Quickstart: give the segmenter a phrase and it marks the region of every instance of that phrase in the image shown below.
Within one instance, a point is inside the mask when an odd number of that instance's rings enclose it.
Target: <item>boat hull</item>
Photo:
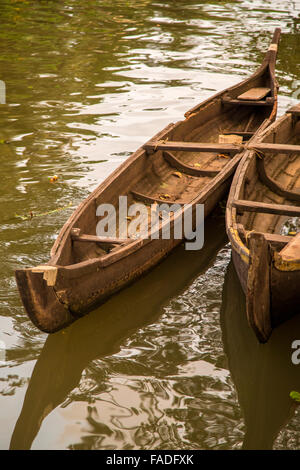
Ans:
[[[79,318],[85,315],[103,303],[111,296],[140,277],[160,262],[178,245],[184,240],[172,239],[166,240],[162,239],[154,240],[146,240],[133,253],[105,266],[101,266],[97,261],[86,269],[71,267],[59,268],[55,286],[49,286],[43,276],[43,272],[34,272],[30,269],[16,271],[16,278],[20,294],[24,305],[32,322],[41,330],[48,333],[53,333],[69,325]],[[216,190],[204,201],[204,212],[206,218],[229,190],[232,175],[232,171]]]
[[[300,161],[296,144],[293,152],[278,152],[274,155],[269,152],[269,156],[258,157],[256,151],[249,151],[245,154],[238,167],[233,180],[227,204],[226,215],[226,229],[232,248],[232,254],[233,262],[246,298],[247,312],[248,321],[260,342],[267,342],[274,329],[281,324],[300,312],[300,271],[297,259],[297,248],[294,248],[295,258],[282,258],[282,251],[296,240],[295,232],[289,230],[287,235],[281,235],[294,218],[288,215],[291,208],[296,214],[299,210],[298,178]],[[253,146],[277,141],[283,147],[285,142],[296,140],[300,123],[288,112],[262,132],[257,138]],[[250,202],[247,211],[239,209],[239,201]],[[252,212],[252,203],[260,205],[260,209]],[[285,187],[279,179],[290,178]],[[265,167],[263,175],[259,170],[263,163]],[[278,180],[271,175],[272,168]],[[261,208],[268,206],[265,212]]]

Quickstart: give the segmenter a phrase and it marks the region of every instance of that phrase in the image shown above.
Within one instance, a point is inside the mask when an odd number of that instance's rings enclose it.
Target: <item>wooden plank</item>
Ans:
[[[300,145],[277,144],[262,143],[259,143],[257,144],[253,144],[253,146],[249,146],[248,149],[262,151],[260,152],[279,153],[286,154],[295,153],[299,154],[300,152]]]
[[[241,105],[258,106],[273,106],[274,104],[274,99],[270,97],[265,100],[256,101],[252,100],[245,100],[233,99],[229,97],[224,97],[223,96],[222,101],[224,104],[237,104]]]
[[[272,331],[270,309],[270,256],[268,243],[264,236],[264,234],[256,232],[249,233],[249,249],[250,255],[247,285],[247,289],[246,304],[248,321],[254,330],[260,342],[265,343],[269,338]]]
[[[163,151],[163,155],[165,159],[171,166],[184,173],[192,176],[215,177],[219,172],[220,171],[207,170],[194,167],[185,164],[179,160],[171,153],[167,151]]]
[[[282,261],[287,262],[299,262],[300,260],[300,233],[297,233],[285,247],[280,251],[279,256],[280,256]]]
[[[258,87],[256,88],[252,88],[242,94],[238,96],[238,99],[243,100],[261,100],[267,96],[271,91],[271,89],[269,88],[262,87]]]
[[[133,241],[130,239],[125,239],[106,237],[100,237],[92,235],[88,235],[82,234],[84,235],[77,235],[75,232],[74,234],[71,230],[71,237],[73,241],[83,242],[88,243],[93,243],[108,244],[119,245]]]
[[[174,204],[180,204],[178,205],[189,204],[186,202],[173,201],[166,199],[155,198],[141,193],[135,191],[131,191],[131,193],[135,199],[139,200],[147,204],[161,203],[159,204],[166,203],[171,205]]]
[[[254,201],[240,200],[235,200],[232,204],[238,211],[245,212],[256,212],[272,214],[280,215],[295,216],[300,216],[300,207],[287,205],[262,203]]]
[[[233,134],[220,134],[219,137],[219,143],[222,144],[230,144],[241,145],[243,142],[243,138],[241,135]]]
[[[288,236],[277,234],[264,233],[264,236],[267,241],[271,243],[282,244],[286,244],[290,242],[293,238],[292,236]]]
[[[264,236],[266,240],[272,247],[277,249],[281,249],[289,243],[293,238],[292,236],[285,236],[278,234],[263,233]]]
[[[188,142],[174,141],[150,141],[142,147],[146,150],[154,151],[163,150],[183,151],[196,152],[226,153],[234,154],[238,153],[243,149],[242,145],[229,144],[209,143]]]

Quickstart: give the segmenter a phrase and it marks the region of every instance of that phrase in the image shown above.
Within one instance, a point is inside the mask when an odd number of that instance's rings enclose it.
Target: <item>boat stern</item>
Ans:
[[[17,284],[23,304],[29,317],[34,324],[41,330],[48,333],[53,333],[65,327],[74,321],[75,319],[70,312],[67,306],[60,302],[54,290],[55,279],[57,274],[57,268],[50,266],[43,266],[35,268],[23,269],[16,270],[15,273]]]

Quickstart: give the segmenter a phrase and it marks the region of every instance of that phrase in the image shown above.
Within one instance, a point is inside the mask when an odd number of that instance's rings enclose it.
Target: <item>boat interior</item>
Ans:
[[[300,147],[295,152],[277,149],[276,152],[255,150],[255,158],[250,159],[239,192],[238,201],[249,201],[249,208],[244,211],[235,200],[234,204],[237,208],[236,222],[242,239],[245,242],[247,232],[255,231],[270,234],[276,234],[286,236],[295,236],[300,230],[300,211],[299,207],[300,199]],[[300,146],[300,123],[299,116],[292,113],[287,114],[265,132],[262,142],[268,144],[296,145]],[[260,204],[256,207],[251,207],[252,202]],[[268,213],[268,205],[272,205],[271,209],[272,213]]]
[[[238,143],[242,144],[249,140],[273,111],[275,98],[274,84],[268,63],[258,74],[214,97],[188,112],[185,120],[170,125],[154,137],[132,156],[118,172],[110,177],[82,204],[63,228],[51,252],[52,259],[49,263],[65,266],[105,256],[119,250],[132,241],[124,238],[132,218],[128,216],[122,226],[118,224],[118,205],[120,195],[128,197],[127,204],[142,202],[148,206],[148,215],[140,225],[140,230],[150,229],[151,204],[160,203],[171,203],[185,204],[191,202],[201,195],[240,150]],[[116,208],[117,218],[116,234],[119,240],[95,240],[97,222],[102,218],[96,216],[97,207],[104,203],[110,203]],[[195,144],[205,143],[201,148]]]

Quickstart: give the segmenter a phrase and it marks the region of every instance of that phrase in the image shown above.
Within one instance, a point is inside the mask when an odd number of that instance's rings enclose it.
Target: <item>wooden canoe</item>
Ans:
[[[233,174],[242,156],[243,145],[231,143],[219,143],[219,136],[241,136],[243,140],[251,142],[258,130],[262,130],[275,120],[277,109],[277,84],[275,76],[275,65],[280,33],[278,28],[261,66],[249,79],[219,93],[185,113],[185,120],[169,125],[138,150],[97,188],[77,209],[63,227],[51,251],[51,259],[45,265],[15,271],[17,283],[24,306],[32,322],[44,332],[54,332],[68,325],[88,312],[162,260],[181,240],[172,238],[168,240],[160,239],[104,240],[96,239],[97,207],[103,203],[111,203],[118,209],[119,196],[128,196],[128,204],[140,201],[146,203],[163,202],[162,192],[168,194],[168,202],[194,205],[203,203],[206,217],[228,191]],[[171,217],[171,230],[175,219]],[[118,227],[119,233],[125,227]],[[165,222],[161,221],[161,230]],[[176,217],[181,215],[178,210]]]
[[[261,342],[266,342],[275,327],[300,311],[300,239],[298,219],[300,215],[300,106],[296,106],[275,122],[250,144],[241,161],[235,174],[227,203],[226,216],[227,232],[232,245],[234,263],[240,280],[247,298],[247,314],[249,322]]]

